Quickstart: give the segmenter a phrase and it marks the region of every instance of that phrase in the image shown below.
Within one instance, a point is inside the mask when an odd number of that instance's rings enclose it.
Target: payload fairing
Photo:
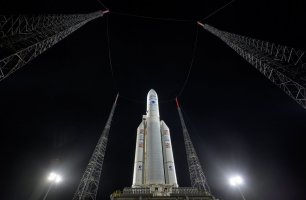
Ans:
[[[147,187],[153,185],[170,185],[174,187],[178,187],[173,154],[169,129],[164,121],[160,121],[158,99],[157,93],[151,88],[147,96],[147,113],[143,116],[143,120],[137,129],[137,133],[135,155],[134,171],[133,178],[133,183],[132,187]]]

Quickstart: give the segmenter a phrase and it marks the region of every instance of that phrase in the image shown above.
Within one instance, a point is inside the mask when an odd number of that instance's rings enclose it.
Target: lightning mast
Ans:
[[[104,15],[108,10],[106,11],[99,11],[87,14],[61,15],[47,15],[29,16],[21,15],[17,16],[9,15],[0,15],[0,81],[7,77],[18,69],[26,64],[67,36],[74,32],[88,22]]]
[[[73,198],[73,200],[96,200],[101,173],[107,145],[109,133],[111,125],[112,120],[117,103],[118,96],[118,93],[114,102],[110,113],[107,121],[105,125],[104,129],[96,146],[84,173],[77,189]]]
[[[210,193],[210,189],[206,178],[204,174],[203,170],[196,152],[192,142],[187,128],[183,117],[181,109],[178,102],[177,97],[176,100],[177,108],[181,123],[185,145],[186,152],[187,156],[187,160],[189,171],[191,183],[191,186],[200,190],[204,190],[206,192]]]
[[[280,88],[304,108],[306,109],[306,62],[305,55],[303,51],[293,48],[268,42],[219,30],[209,25],[199,22],[197,23],[206,30],[222,40],[259,71],[267,78]]]

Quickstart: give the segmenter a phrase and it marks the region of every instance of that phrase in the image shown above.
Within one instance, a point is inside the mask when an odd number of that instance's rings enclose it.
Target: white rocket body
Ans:
[[[175,168],[172,148],[169,129],[166,124],[162,121],[160,121],[159,112],[158,99],[157,95],[155,91],[151,89],[147,96],[147,112],[137,130],[137,134],[135,154],[135,158],[133,179],[133,183],[132,187],[147,187],[153,185],[171,185],[178,188]]]

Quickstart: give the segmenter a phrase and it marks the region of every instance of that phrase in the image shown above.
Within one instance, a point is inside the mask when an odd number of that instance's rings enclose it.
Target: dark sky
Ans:
[[[116,86],[112,79],[108,57],[106,26],[106,18],[97,19],[87,24],[0,83],[1,98],[0,99],[1,111],[0,115],[2,186],[1,200],[32,200],[41,199],[47,188],[46,175],[54,169],[63,174],[64,181],[49,193],[48,200],[67,200],[71,199],[101,133],[118,90],[123,97],[119,99],[111,131],[100,184],[99,199],[107,199],[112,191],[131,185],[136,135],[136,129],[145,113],[145,99],[149,89],[154,88],[159,96],[161,117],[170,127],[179,185],[186,186],[190,184],[182,134],[174,101],[166,102],[167,99],[175,97],[182,87],[190,65],[197,21],[228,2],[217,0],[162,1],[132,0],[105,0],[104,3],[113,11],[149,16],[193,20],[189,22],[177,22],[147,19],[109,14],[110,46]],[[240,198],[237,190],[229,186],[227,180],[229,175],[239,173],[245,178],[245,185],[241,186],[247,200],[286,200],[305,199],[306,173],[304,135],[306,128],[306,111],[221,41],[221,40],[200,28],[194,63],[188,83],[182,94],[179,98],[190,133],[205,172],[213,194],[223,200],[235,200]],[[305,0],[263,0],[245,1],[239,0],[208,19],[206,23],[220,29],[306,50]],[[98,1],[64,0],[2,0],[0,4],[1,13],[45,14],[50,13],[87,13],[102,9]]]

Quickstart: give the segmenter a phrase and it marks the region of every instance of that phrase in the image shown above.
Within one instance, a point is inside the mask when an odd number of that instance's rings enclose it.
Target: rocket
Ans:
[[[135,154],[133,181],[132,187],[148,187],[152,185],[169,185],[174,187],[178,187],[173,154],[169,128],[164,121],[160,121],[158,98],[157,93],[152,89],[148,92],[147,99],[147,108],[146,115],[143,115],[142,121],[138,127],[137,132]]]

